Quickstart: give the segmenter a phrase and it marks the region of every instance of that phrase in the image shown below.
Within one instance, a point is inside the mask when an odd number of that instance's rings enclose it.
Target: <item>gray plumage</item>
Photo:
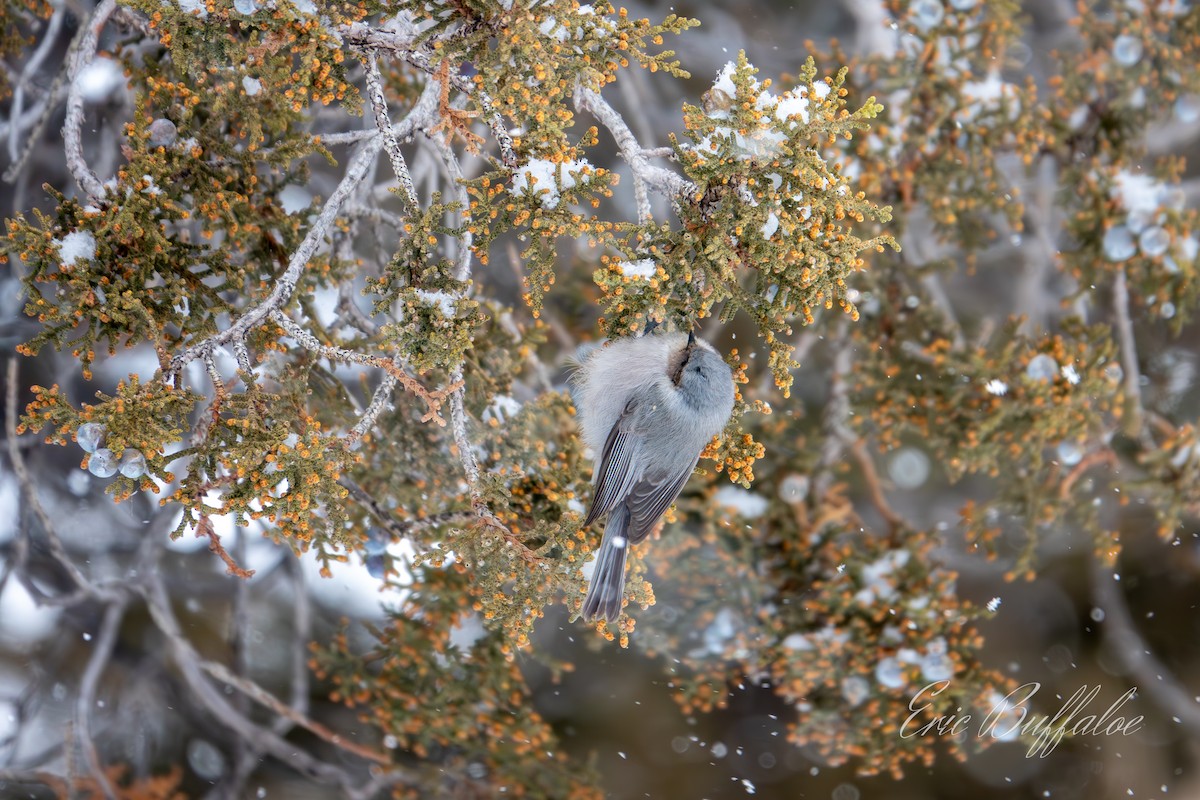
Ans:
[[[679,332],[615,340],[583,354],[572,380],[572,391],[584,442],[595,453],[594,495],[585,526],[607,513],[608,517],[583,611],[584,619],[603,618],[612,623],[620,616],[627,548],[643,540],[681,492],[703,449],[724,427],[732,411],[735,392],[730,368],[710,344]]]

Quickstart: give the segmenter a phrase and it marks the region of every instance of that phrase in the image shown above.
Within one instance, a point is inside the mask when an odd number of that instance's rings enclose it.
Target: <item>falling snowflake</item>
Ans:
[[[995,396],[1005,396],[1008,390],[1008,385],[1004,382],[998,379],[992,379],[985,386],[986,391]]]

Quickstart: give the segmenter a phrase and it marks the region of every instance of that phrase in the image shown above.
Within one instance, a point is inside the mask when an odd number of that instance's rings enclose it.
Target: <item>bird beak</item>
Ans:
[[[687,345],[689,348],[695,345],[695,339],[694,332],[690,331],[688,338]]]

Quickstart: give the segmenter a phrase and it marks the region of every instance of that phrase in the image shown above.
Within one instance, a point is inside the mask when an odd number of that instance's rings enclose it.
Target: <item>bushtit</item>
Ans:
[[[730,368],[710,344],[679,332],[613,340],[583,356],[572,379],[572,392],[584,441],[596,455],[593,499],[585,527],[607,512],[608,516],[583,610],[583,618],[616,621],[621,613],[627,547],[642,541],[681,492],[708,442],[723,429],[732,411],[735,391]]]

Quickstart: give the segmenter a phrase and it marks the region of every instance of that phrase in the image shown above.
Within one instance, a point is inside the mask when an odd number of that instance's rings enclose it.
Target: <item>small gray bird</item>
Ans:
[[[584,442],[597,456],[593,480],[595,491],[585,527],[607,512],[608,516],[583,610],[584,619],[604,618],[611,624],[619,618],[622,602],[627,548],[643,540],[680,493],[709,441],[722,431],[733,409],[735,391],[730,368],[711,345],[688,334],[676,332],[613,340],[583,356],[570,382]]]

